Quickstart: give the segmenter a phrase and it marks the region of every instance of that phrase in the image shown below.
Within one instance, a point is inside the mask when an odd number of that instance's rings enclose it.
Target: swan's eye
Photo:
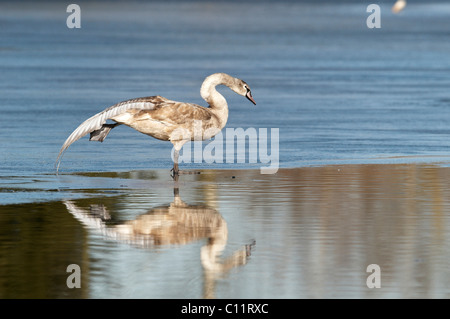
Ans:
[[[250,91],[249,87],[246,85],[244,85],[244,88],[248,91]]]

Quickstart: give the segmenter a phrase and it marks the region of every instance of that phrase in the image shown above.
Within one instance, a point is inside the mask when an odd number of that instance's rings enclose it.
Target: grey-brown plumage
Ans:
[[[214,136],[222,130],[228,120],[228,106],[224,97],[214,88],[218,85],[225,85],[238,94],[247,97],[252,103],[256,104],[252,97],[250,88],[247,83],[224,73],[216,73],[207,77],[202,84],[200,92],[203,99],[208,103],[210,107],[203,107],[195,104],[173,101],[160,96],[143,97],[124,101],[110,107],[86,120],[72,132],[62,146],[56,161],[58,170],[62,155],[71,144],[89,133],[90,140],[102,142],[113,128],[118,125],[124,124],[133,128],[142,133],[164,141],[170,141],[174,146],[174,162],[173,171],[174,175],[178,175],[178,153],[183,145],[188,141],[195,140],[205,140]],[[113,120],[115,124],[107,124],[106,120]]]

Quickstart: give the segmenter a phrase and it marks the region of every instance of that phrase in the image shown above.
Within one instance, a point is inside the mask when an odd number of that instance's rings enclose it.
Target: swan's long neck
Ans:
[[[209,104],[211,109],[220,119],[224,126],[227,120],[228,116],[228,107],[226,99],[216,89],[216,85],[225,85],[229,87],[232,85],[234,78],[226,74],[222,73],[217,73],[207,77],[204,81],[201,87],[200,92],[203,99]]]
[[[231,86],[234,78],[226,74],[222,73],[216,73],[207,77],[204,81],[201,87],[200,93],[203,99],[209,104],[211,108],[217,108],[215,109],[223,108],[227,108],[227,103],[225,99],[216,89],[216,85],[225,85],[229,87]]]

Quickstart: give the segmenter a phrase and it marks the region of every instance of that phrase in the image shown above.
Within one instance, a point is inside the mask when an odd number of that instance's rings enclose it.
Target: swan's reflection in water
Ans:
[[[147,213],[139,216],[135,219],[117,224],[111,226],[112,219],[106,207],[100,204],[91,205],[88,209],[79,207],[72,201],[63,201],[66,207],[70,213],[84,225],[91,229],[99,231],[107,238],[130,244],[134,246],[151,249],[161,246],[182,245],[199,240],[206,240],[206,244],[201,248],[200,256],[204,274],[204,298],[214,298],[215,282],[219,278],[235,267],[245,265],[247,261],[255,242],[245,245],[225,258],[221,257],[227,243],[228,235],[227,223],[216,209],[203,205],[190,205],[184,202],[180,197],[178,188],[174,188],[174,199],[171,204],[150,209]]]

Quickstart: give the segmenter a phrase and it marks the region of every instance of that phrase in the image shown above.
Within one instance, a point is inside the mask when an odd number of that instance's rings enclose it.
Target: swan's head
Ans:
[[[256,105],[256,103],[253,98],[251,92],[251,90],[249,86],[246,82],[239,79],[236,79],[236,80],[233,86],[231,89],[238,94],[242,96],[244,96],[249,100],[255,105]]]
[[[236,93],[249,99],[252,103],[256,105],[256,103],[253,98],[251,92],[249,85],[244,81],[224,73],[216,73],[207,77],[204,81],[201,87],[200,92],[201,96],[209,103],[211,92],[218,85],[224,85],[228,87]]]

